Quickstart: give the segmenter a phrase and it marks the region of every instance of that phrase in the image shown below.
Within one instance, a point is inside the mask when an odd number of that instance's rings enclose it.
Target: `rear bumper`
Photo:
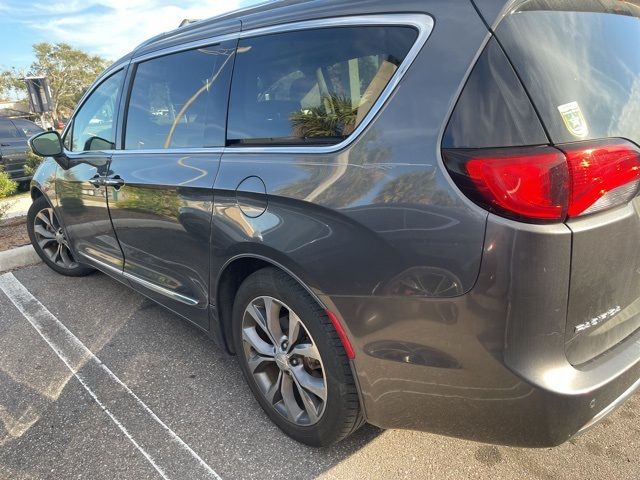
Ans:
[[[565,332],[570,265],[571,233],[564,225],[515,228],[509,222],[489,217],[481,271],[475,287],[468,294],[451,298],[373,297],[325,297],[326,306],[342,315],[356,353],[354,365],[367,421],[380,427],[415,429],[489,443],[526,447],[548,447],[560,444],[599,421],[635,391],[640,377],[640,332],[586,365],[576,367],[570,364],[565,354]]]
[[[620,396],[597,414],[579,430],[578,434],[583,433],[594,426],[613,412],[636,393],[640,390],[640,378],[620,395]]]

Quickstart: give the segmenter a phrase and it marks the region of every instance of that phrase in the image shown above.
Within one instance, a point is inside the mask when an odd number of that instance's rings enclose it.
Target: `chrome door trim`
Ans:
[[[143,279],[137,276],[114,267],[99,260],[83,252],[79,252],[80,255],[91,262],[95,264],[100,268],[104,269],[125,279],[130,280],[146,288],[162,295],[170,299],[190,306],[194,306],[198,305],[198,301],[190,297],[178,293]]]

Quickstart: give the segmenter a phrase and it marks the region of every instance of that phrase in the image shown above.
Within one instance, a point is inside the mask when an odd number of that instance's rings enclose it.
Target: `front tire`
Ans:
[[[276,425],[292,438],[311,446],[327,446],[342,440],[360,427],[364,422],[357,392],[349,361],[339,338],[326,313],[301,285],[283,272],[274,268],[265,268],[249,276],[239,288],[234,304],[232,325],[234,346],[239,363],[246,380],[262,408]]]
[[[75,259],[61,225],[53,209],[44,197],[39,197],[32,203],[27,215],[27,228],[31,244],[44,263],[59,274],[75,277],[88,275],[95,270],[90,267],[78,263]]]

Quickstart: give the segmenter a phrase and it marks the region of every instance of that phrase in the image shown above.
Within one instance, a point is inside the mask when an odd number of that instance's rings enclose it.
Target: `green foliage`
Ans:
[[[15,193],[17,189],[17,183],[11,179],[7,173],[0,169],[0,199],[5,198]]]
[[[296,136],[305,138],[316,137],[344,137],[350,134],[355,128],[358,109],[357,107],[353,107],[350,99],[342,96],[323,96],[321,106],[302,110],[291,114],[290,119]]]
[[[162,189],[155,189],[143,188],[132,186],[127,186],[124,192],[115,193],[118,197],[116,205],[119,208],[154,214],[154,215],[173,218],[178,216],[181,205],[179,198],[173,195],[167,195]]]
[[[26,162],[24,168],[25,174],[32,177],[43,160],[43,157],[38,156],[30,150],[27,153]]]
[[[26,96],[26,87],[23,80],[27,73],[19,71],[12,67],[10,70],[0,71],[0,97],[9,97],[11,93],[16,92],[20,93]]]
[[[11,179],[7,173],[0,166],[0,199],[6,198],[16,192],[17,188],[17,183]],[[3,218],[9,206],[6,202],[0,205],[0,220]]]
[[[26,85],[22,79],[26,76],[42,76],[47,77],[51,91],[53,116],[58,119],[64,116],[69,115],[82,95],[95,79],[108,65],[108,61],[99,56],[91,55],[72,47],[65,43],[53,44],[44,42],[33,44],[33,51],[36,59],[31,66],[28,72],[22,72],[12,69],[0,72],[0,95],[5,95],[11,91],[15,91],[27,97]]]

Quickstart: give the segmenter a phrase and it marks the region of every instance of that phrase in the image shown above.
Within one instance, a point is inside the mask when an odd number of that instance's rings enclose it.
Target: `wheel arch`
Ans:
[[[42,191],[38,186],[34,186],[32,185],[30,190],[30,194],[32,201],[34,201],[41,197],[46,197],[44,193]],[[49,203],[51,203],[50,200]]]
[[[60,222],[60,224],[66,233],[66,226],[64,221],[58,213],[59,213],[56,203],[50,196],[48,192],[38,183],[32,182],[30,189],[30,195],[33,203],[40,198],[44,198],[51,208],[56,212],[58,221]]]
[[[231,324],[234,302],[237,291],[244,280],[257,271],[267,267],[276,268],[288,275],[303,287],[309,294],[323,309],[328,308],[316,292],[297,274],[290,268],[275,260],[271,257],[255,253],[242,253],[232,257],[225,262],[218,275],[215,284],[215,301],[217,317],[214,321],[218,322],[221,336],[221,342],[230,354],[235,354],[231,337]]]

